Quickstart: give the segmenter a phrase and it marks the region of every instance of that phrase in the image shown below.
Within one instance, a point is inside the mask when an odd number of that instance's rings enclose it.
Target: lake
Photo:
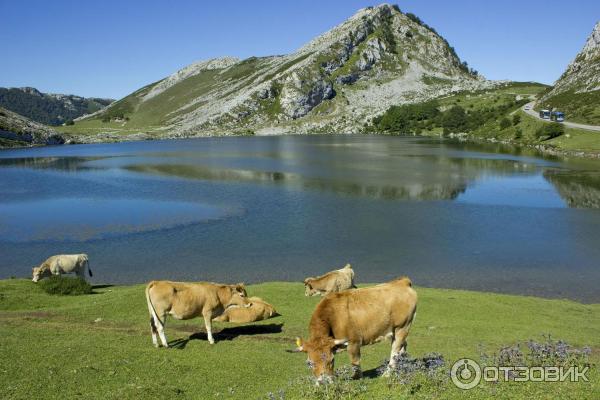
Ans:
[[[0,278],[30,276],[32,267],[52,254],[88,252],[95,283],[136,283],[156,279],[221,281],[226,282],[295,281],[352,263],[358,283],[381,282],[406,274],[419,286],[469,289],[575,299],[584,302],[600,302],[600,165],[599,161],[542,157],[533,152],[497,145],[478,145],[429,138],[350,135],[209,138],[48,147],[0,151]]]

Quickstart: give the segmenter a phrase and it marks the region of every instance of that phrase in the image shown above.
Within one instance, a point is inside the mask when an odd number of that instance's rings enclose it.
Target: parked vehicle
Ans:
[[[563,122],[565,118],[563,112],[555,111],[551,113],[551,120],[558,122]]]
[[[539,117],[543,119],[550,119],[551,117],[551,111],[546,109],[541,109],[539,113]]]

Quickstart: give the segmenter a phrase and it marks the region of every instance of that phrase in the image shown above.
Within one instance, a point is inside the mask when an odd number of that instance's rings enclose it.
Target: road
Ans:
[[[566,121],[565,120],[562,124],[568,127],[600,132],[600,126],[582,124]],[[535,102],[531,102],[526,104],[522,108],[523,112],[524,112],[542,121],[547,122],[552,122],[552,121],[545,119],[540,118],[538,112],[534,111],[533,107]]]

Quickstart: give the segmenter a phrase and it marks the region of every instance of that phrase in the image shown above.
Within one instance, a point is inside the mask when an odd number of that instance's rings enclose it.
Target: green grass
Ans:
[[[107,399],[173,398],[209,399],[214,398],[266,398],[268,392],[284,391],[286,399],[314,397],[313,388],[305,379],[309,372],[305,364],[305,355],[285,353],[292,348],[295,336],[307,337],[307,323],[319,298],[303,297],[303,285],[296,283],[267,283],[249,286],[248,292],[271,302],[282,316],[248,325],[216,324],[216,345],[209,345],[202,334],[204,327],[203,320],[177,321],[168,319],[166,331],[169,340],[179,340],[179,348],[155,349],[151,343],[143,285],[104,287],[96,287],[92,296],[50,296],[29,280],[0,281],[0,390],[0,399],[102,398]],[[593,348],[592,361],[597,363],[600,356],[600,305],[585,305],[574,302],[453,290],[417,288],[419,295],[419,312],[408,339],[410,355],[419,356],[432,352],[441,353],[450,363],[461,357],[478,357],[480,345],[489,351],[530,339],[539,339],[544,332],[580,347],[587,344]],[[390,398],[560,398],[599,398],[600,375],[594,368],[590,383],[514,383],[486,384],[467,392],[454,388],[451,383],[431,384],[426,380],[405,384],[390,384],[386,378],[364,379],[348,383],[343,398],[369,399]],[[363,371],[377,368],[389,353],[389,342],[363,347]],[[349,363],[345,352],[336,356],[338,368]],[[317,392],[316,397],[327,398],[324,391],[329,388]]]

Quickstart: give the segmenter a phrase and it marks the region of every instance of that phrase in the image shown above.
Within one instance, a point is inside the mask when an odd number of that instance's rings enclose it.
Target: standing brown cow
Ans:
[[[229,305],[247,305],[247,295],[244,284],[228,285],[204,282],[192,283],[164,281],[151,281],[146,288],[146,296],[149,313],[153,344],[158,347],[157,333],[159,335],[163,346],[168,347],[167,339],[164,333],[167,313],[179,320],[186,320],[200,316],[204,318],[209,344],[214,344],[214,339],[212,333],[212,319],[222,314]]]
[[[416,315],[417,295],[409,278],[404,277],[372,287],[348,290],[327,295],[316,307],[309,324],[310,339],[304,341],[298,337],[296,341],[297,347],[294,352],[306,352],[314,375],[318,383],[332,380],[334,368],[334,353],[346,346],[355,372],[354,377],[360,377],[360,346],[378,342],[385,338],[392,338],[392,347],[388,368],[395,368],[397,357],[405,351],[407,334]]]

